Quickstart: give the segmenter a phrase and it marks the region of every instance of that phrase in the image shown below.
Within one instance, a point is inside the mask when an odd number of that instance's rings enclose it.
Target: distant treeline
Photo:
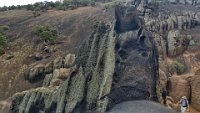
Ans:
[[[25,9],[27,10],[36,11],[40,10],[43,11],[51,9],[56,9],[60,10],[73,9],[78,7],[87,6],[94,6],[96,1],[97,0],[64,0],[63,3],[59,2],[60,1],[52,2],[45,1],[43,2],[37,2],[33,4],[24,5],[20,5],[14,6],[15,5],[10,6],[6,6],[0,7],[0,11],[15,10]]]

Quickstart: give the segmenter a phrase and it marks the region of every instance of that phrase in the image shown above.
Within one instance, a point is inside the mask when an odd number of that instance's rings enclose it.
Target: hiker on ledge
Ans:
[[[181,113],[186,113],[186,111],[189,111],[189,103],[186,96],[183,96],[179,102],[178,103],[180,104],[181,108]]]

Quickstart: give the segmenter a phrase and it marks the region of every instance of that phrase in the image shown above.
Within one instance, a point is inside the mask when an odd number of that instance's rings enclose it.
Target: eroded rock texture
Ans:
[[[46,66],[38,66],[27,72],[25,77],[31,82],[37,81],[38,77],[44,78],[43,87],[19,93],[13,96],[13,99],[10,112],[13,113],[89,113],[104,112],[116,104],[128,100],[132,100],[145,99],[156,100],[157,96],[156,93],[157,73],[158,67],[157,60],[158,58],[156,46],[150,32],[146,31],[143,27],[143,15],[146,9],[144,8],[147,3],[147,0],[140,0],[136,1],[128,1],[123,5],[116,6],[116,23],[109,24],[102,22],[96,24],[95,29],[91,36],[82,44],[78,53],[76,56],[75,65],[65,66],[62,58],[58,58]]]
[[[54,69],[53,74],[47,75],[44,81],[44,87],[27,91],[17,94],[13,98],[13,102],[11,108],[11,113],[68,113],[75,112],[79,113],[97,111],[105,111],[108,101],[107,96],[110,91],[112,82],[112,78],[114,71],[115,64],[114,41],[113,32],[112,27],[107,26],[103,23],[99,23],[96,29],[87,41],[82,45],[79,53],[76,59],[76,66],[71,68],[71,73],[69,77],[63,76],[70,72],[65,69]],[[61,84],[58,78],[65,79]]]
[[[143,19],[138,16],[138,15],[143,12],[138,11],[138,13],[134,13],[137,7],[135,4],[136,8],[135,9],[133,4],[132,3],[131,8],[126,6],[125,10],[121,5],[121,8],[117,7],[116,12],[120,13],[121,9],[123,9],[123,11],[127,14],[121,13],[125,15],[116,14],[117,21],[116,26],[117,35],[116,38],[117,41],[115,49],[116,53],[116,65],[112,91],[109,96],[111,100],[111,103],[114,104],[119,103],[126,100],[147,99],[156,99],[156,85],[157,62],[157,50],[155,45],[154,40],[150,33],[143,29],[141,25],[143,20]],[[127,23],[125,27],[120,24],[122,23]],[[131,17],[135,19],[130,19]]]
[[[192,88],[191,89],[192,93],[191,97],[192,95],[191,99],[192,98],[191,102],[192,100],[192,106],[195,106],[193,107],[200,111],[200,87],[199,89],[200,85],[200,74],[199,74],[197,75],[196,75],[193,77],[192,78],[191,84]]]

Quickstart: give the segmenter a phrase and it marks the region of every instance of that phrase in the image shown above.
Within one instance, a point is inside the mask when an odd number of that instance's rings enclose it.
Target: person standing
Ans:
[[[179,102],[179,103],[181,107],[181,113],[186,113],[186,111],[189,111],[189,103],[186,96],[183,96]]]

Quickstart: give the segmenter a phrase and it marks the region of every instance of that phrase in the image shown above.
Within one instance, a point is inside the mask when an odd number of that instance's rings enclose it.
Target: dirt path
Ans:
[[[194,108],[190,107],[190,111],[186,113],[200,113],[200,112],[196,111]]]

